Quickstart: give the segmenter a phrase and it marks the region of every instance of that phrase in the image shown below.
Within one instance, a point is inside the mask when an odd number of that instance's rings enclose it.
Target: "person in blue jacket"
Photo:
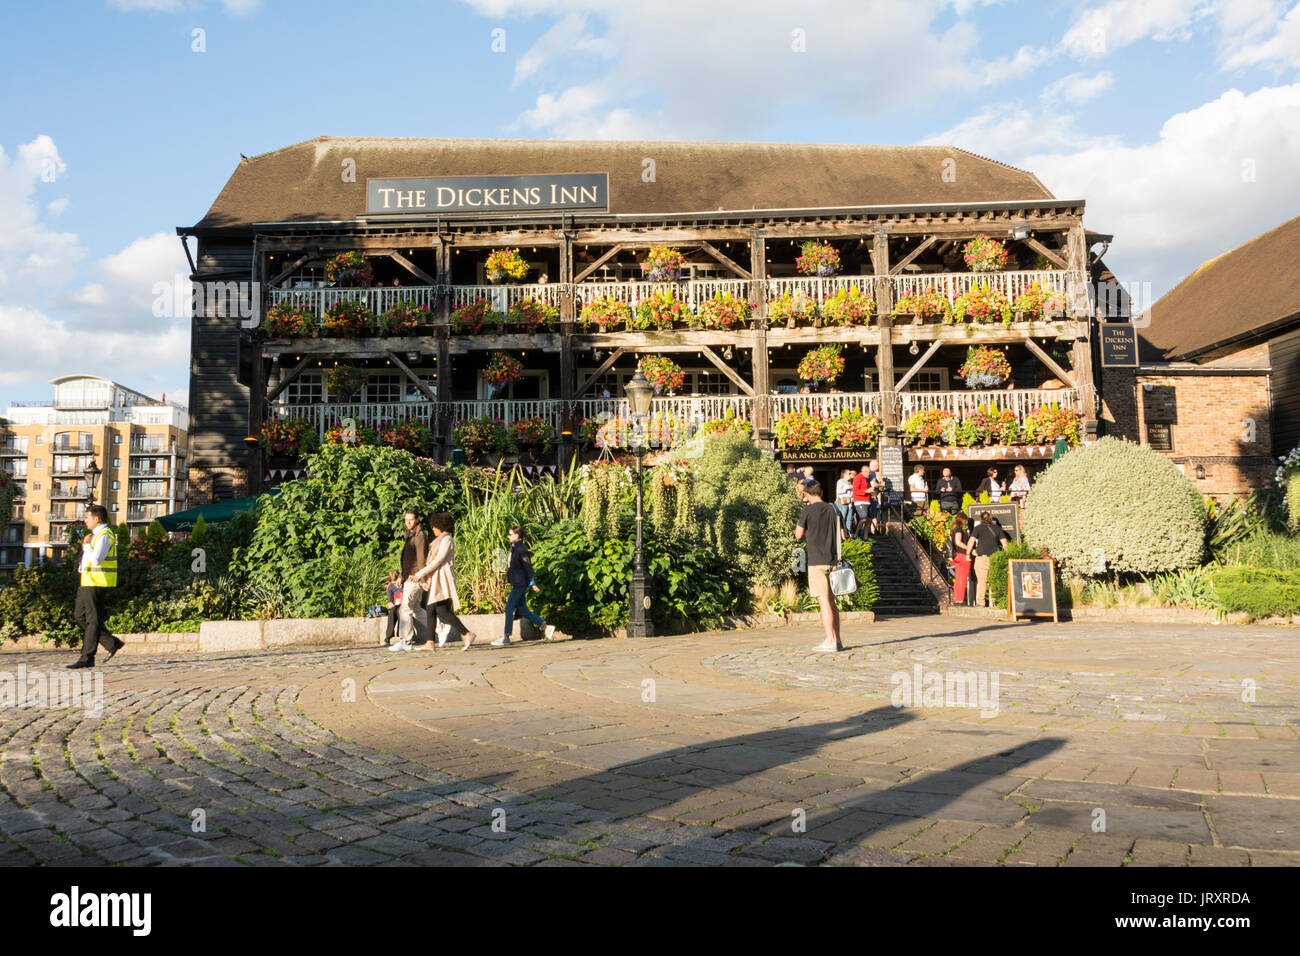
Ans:
[[[527,593],[529,588],[540,594],[540,588],[536,585],[534,573],[528,548],[523,538],[523,529],[517,525],[508,530],[510,546],[507,568],[507,582],[512,586],[506,603],[503,637],[491,642],[493,646],[502,646],[510,643],[513,620],[517,613],[542,630],[546,641],[551,641],[555,631],[555,625],[549,625],[527,607]]]

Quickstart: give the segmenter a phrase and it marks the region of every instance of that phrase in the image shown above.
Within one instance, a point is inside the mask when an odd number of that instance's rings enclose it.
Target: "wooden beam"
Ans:
[[[1026,244],[1063,270],[1067,269],[1068,265],[1066,260],[1032,237],[1031,236],[1021,240]]]
[[[752,279],[751,284],[751,296],[756,303],[755,315],[757,327],[753,334],[753,347],[751,351],[751,369],[755,393],[755,400],[752,406],[752,422],[753,436],[757,441],[759,431],[771,429],[770,398],[770,372],[767,342],[768,330],[767,297],[764,285],[766,281],[766,250],[765,237],[757,231],[752,235],[750,250]]]
[[[416,277],[422,280],[428,285],[438,285],[437,281],[429,274],[412,263],[404,256],[398,252],[394,251],[389,253],[389,257],[395,261]]]
[[[619,358],[626,354],[626,350],[622,348],[617,348],[605,361],[574,393],[574,399],[580,398],[593,385],[596,380],[613,366]]]
[[[737,275],[745,279],[752,279],[753,275],[750,271],[743,268],[707,241],[701,240],[698,245],[708,254],[725,266],[729,268]]]
[[[285,268],[268,282],[269,287],[278,287],[283,280],[284,280],[303,264],[319,254],[317,251],[313,250],[299,256],[295,259]]]
[[[575,284],[582,281],[589,275],[624,249],[627,244],[620,241],[580,273],[575,276],[573,280]]]
[[[739,387],[744,394],[751,397],[755,394],[754,389],[747,384],[744,380],[707,346],[703,346],[701,350],[704,356],[735,384]]]
[[[927,350],[913,366],[904,375],[894,387],[892,391],[899,392],[904,390],[914,376],[927,362],[935,353],[942,344],[942,340],[936,340],[930,344]]]
[[[924,239],[921,243],[906,256],[897,263],[888,269],[888,275],[896,275],[900,273],[904,267],[912,262],[922,253],[937,242],[939,237],[935,235],[930,235]]]
[[[299,362],[280,382],[267,396],[267,403],[273,402],[286,387],[295,380],[300,373],[304,370],[310,360],[310,356],[306,355]]]
[[[1068,386],[1072,388],[1076,387],[1075,378],[1065,371],[1030,337],[1025,339],[1024,343],[1030,351],[1040,359],[1056,376]]]
[[[401,359],[395,352],[387,351],[389,358],[411,381],[424,395],[430,402],[436,402],[437,398],[428,388],[422,380],[417,376],[413,372]]]

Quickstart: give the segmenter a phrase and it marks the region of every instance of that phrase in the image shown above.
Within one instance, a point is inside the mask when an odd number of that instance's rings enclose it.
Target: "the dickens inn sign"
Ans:
[[[373,179],[367,181],[367,214],[448,214],[492,211],[509,213],[547,210],[604,211],[608,209],[608,174],[591,174]]]

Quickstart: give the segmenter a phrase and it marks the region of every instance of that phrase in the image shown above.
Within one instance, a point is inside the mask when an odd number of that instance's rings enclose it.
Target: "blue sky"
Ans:
[[[183,401],[188,383],[188,322],[153,316],[151,287],[185,269],[174,227],[199,220],[240,158],[324,135],[678,139],[884,143],[949,143],[1034,171],[1057,196],[1087,200],[1089,228],[1117,235],[1106,260],[1124,280],[1149,283],[1156,298],[1208,258],[1300,213],[1300,4],[1292,0],[1125,0],[1031,3],[978,0],[830,0],[804,6],[770,0],[662,0],[651,7],[584,0],[458,0],[380,3],[229,0],[86,0],[80,3],[6,4],[0,17],[7,48],[0,75],[8,92],[0,119],[0,339],[23,348],[26,360],[0,369],[0,403],[50,398],[49,377],[84,370]],[[203,30],[203,52],[194,51],[194,29]]]

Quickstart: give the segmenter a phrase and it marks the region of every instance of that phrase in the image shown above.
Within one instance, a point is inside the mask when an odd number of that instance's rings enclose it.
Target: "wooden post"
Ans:
[[[435,238],[437,266],[437,281],[441,288],[437,298],[435,333],[437,341],[436,370],[436,431],[441,438],[440,462],[444,463],[449,459],[452,442],[452,422],[447,405],[451,400],[450,317],[451,285],[451,249],[449,240],[440,236]]]
[[[764,235],[755,231],[751,243],[751,263],[750,298],[755,304],[753,316],[756,321],[751,356],[751,366],[754,396],[752,407],[752,426],[756,441],[760,430],[770,430],[772,426],[770,407],[770,373],[768,357],[767,334],[768,323],[767,306],[766,250]]]
[[[576,316],[575,293],[573,274],[572,235],[566,230],[562,230],[562,239],[559,249],[559,280],[563,285],[560,301],[559,367],[561,404],[559,419],[559,431],[576,430],[575,407],[576,365],[574,351],[574,336]],[[562,470],[567,467],[578,447],[575,436],[569,440],[561,439],[558,444],[558,464]]]
[[[251,348],[253,352],[249,383],[248,428],[248,436],[260,436],[263,426],[266,391],[261,344],[255,331],[249,334]],[[247,494],[252,495],[262,492],[262,450],[259,443],[248,442],[247,477]]]
[[[1089,280],[1088,265],[1088,248],[1085,231],[1081,221],[1070,227],[1067,242],[1067,267],[1071,274],[1072,290],[1071,303],[1076,315],[1085,315],[1089,330],[1089,337],[1085,340],[1075,340],[1072,358],[1077,385],[1081,394],[1084,422],[1095,422],[1097,418],[1097,400],[1092,349],[1094,317],[1089,306],[1089,297],[1086,285]]]
[[[893,322],[889,313],[893,307],[892,285],[890,280],[889,253],[887,233],[883,228],[877,228],[873,240],[871,255],[875,277],[875,291],[880,340],[877,356],[877,375],[881,397],[882,426],[895,428],[898,424],[897,399],[894,383],[893,341]]]

